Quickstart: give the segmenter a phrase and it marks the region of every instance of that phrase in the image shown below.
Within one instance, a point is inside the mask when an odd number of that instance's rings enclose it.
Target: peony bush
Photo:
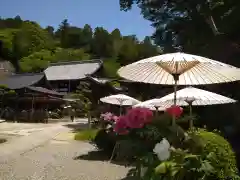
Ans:
[[[176,119],[176,123],[180,119],[183,112],[182,108],[175,106],[171,106],[162,116],[154,117],[151,110],[144,108],[135,108],[131,109],[124,115],[118,117],[111,113],[104,114],[100,117],[108,124],[104,127],[105,138],[101,141],[105,143],[109,138],[105,137],[107,136],[111,137],[111,150],[106,151],[113,159],[131,162],[133,167],[128,176],[134,176],[142,180],[159,180],[163,179],[176,180],[219,180],[227,178],[234,179],[239,179],[239,178],[236,166],[235,156],[229,143],[221,136],[205,130],[191,129],[191,131],[185,132],[180,126],[172,124],[171,119],[173,115]]]

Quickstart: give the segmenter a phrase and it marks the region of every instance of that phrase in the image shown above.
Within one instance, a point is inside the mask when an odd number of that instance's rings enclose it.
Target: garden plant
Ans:
[[[193,128],[185,130],[178,125],[172,125],[171,120],[174,115],[177,121],[181,119],[183,111],[179,106],[171,106],[163,115],[155,116],[149,109],[143,108],[135,108],[131,109],[124,115],[118,117],[109,112],[101,115],[102,121],[102,128],[96,136],[94,141],[97,147],[112,156],[111,159],[130,162],[133,167],[129,172],[128,176],[136,177],[136,179],[147,180],[206,180],[239,179],[238,172],[236,164],[235,155],[229,143],[217,132],[210,132],[205,129]]]

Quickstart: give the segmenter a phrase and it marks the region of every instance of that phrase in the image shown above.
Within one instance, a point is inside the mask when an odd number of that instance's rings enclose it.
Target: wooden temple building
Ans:
[[[18,120],[21,119],[22,114],[24,113],[26,117],[24,118],[26,121],[34,119],[37,121],[41,121],[47,117],[40,116],[40,114],[45,114],[45,111],[52,108],[57,107],[64,103],[64,100],[60,100],[59,97],[63,97],[63,94],[59,93],[55,91],[51,90],[48,82],[45,77],[44,73],[39,73],[37,74],[13,74],[9,75],[0,81],[1,86],[4,87],[1,92],[1,117],[5,115],[6,119],[13,120],[17,117]],[[7,109],[15,112],[8,113],[8,114],[4,111]],[[53,98],[57,96],[59,98]]]
[[[45,111],[49,111],[53,109],[59,108],[66,103],[64,98],[66,94],[76,92],[79,88],[80,82],[86,82],[91,90],[90,99],[96,103],[101,97],[117,93],[123,90],[119,87],[115,87],[110,84],[111,80],[97,77],[101,76],[102,66],[103,64],[101,60],[85,60],[87,61],[68,62],[64,62],[51,64],[44,72],[40,73],[15,74],[12,70],[7,70],[3,66],[2,70],[0,62],[0,75],[1,71],[4,76],[0,76],[0,85],[3,86],[0,96],[1,100],[1,109],[0,116],[11,120],[16,119],[24,119],[28,121],[35,121],[40,122],[47,118],[39,115]],[[15,112],[9,113],[5,113],[6,108]],[[21,118],[24,111],[25,117]],[[14,93],[6,93],[6,92],[14,91]]]
[[[162,91],[159,86],[149,85],[141,83],[135,83],[125,80],[102,78],[103,74],[103,61],[99,59],[87,60],[68,62],[53,63],[41,73],[18,74],[14,74],[12,67],[8,62],[0,62],[0,85],[5,87],[9,90],[14,90],[15,94],[3,93],[0,95],[1,101],[1,108],[2,110],[7,107],[14,109],[15,113],[9,113],[19,118],[22,111],[29,112],[26,118],[29,122],[37,117],[41,117],[36,113],[39,111],[48,111],[60,108],[66,103],[65,98],[67,94],[82,90],[86,87],[80,85],[86,83],[88,89],[92,92],[88,94],[88,97],[94,105],[94,109],[96,109],[100,103],[99,98],[113,94],[122,93],[127,94],[134,97],[137,94],[141,96],[136,98],[143,100],[151,98],[147,95],[154,95],[156,98],[156,94],[160,95],[159,91]],[[15,117],[8,117],[8,119],[14,119]],[[0,115],[1,117],[4,115],[3,111]]]
[[[77,91],[76,90],[79,85],[79,82],[86,79],[87,75],[91,75],[96,74],[101,70],[102,66],[102,61],[100,60],[82,60],[84,61],[68,62],[63,62],[51,64],[50,65],[44,72],[47,80],[53,89],[59,92],[63,92],[65,93]]]

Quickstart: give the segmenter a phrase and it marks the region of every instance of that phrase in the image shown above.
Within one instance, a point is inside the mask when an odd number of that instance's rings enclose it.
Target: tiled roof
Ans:
[[[47,80],[51,81],[58,80],[76,80],[85,78],[88,75],[94,74],[97,70],[99,70],[102,65],[102,61],[100,60],[81,60],[83,61],[71,62],[67,62],[51,64],[50,67],[49,67],[44,71],[46,76]]]
[[[39,73],[35,74],[29,73],[27,74],[18,74],[10,75],[5,78],[0,80],[0,85],[3,85],[10,89],[14,89],[12,90],[24,88],[30,86],[37,84],[40,80],[44,78],[44,73]]]
[[[37,92],[46,94],[56,96],[64,96],[64,94],[58,92],[48,89],[41,87],[30,86],[26,88],[29,89],[29,90]]]

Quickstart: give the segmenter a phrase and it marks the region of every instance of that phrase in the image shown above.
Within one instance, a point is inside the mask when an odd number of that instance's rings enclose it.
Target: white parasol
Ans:
[[[239,80],[239,69],[233,66],[203,57],[184,53],[177,52],[179,53],[173,53],[156,56],[150,58],[144,59],[126,66],[121,67],[118,71],[119,75],[124,78],[134,81],[155,84],[162,84],[171,85],[175,84],[174,76],[178,76],[177,83],[179,85],[199,85],[220,83],[236,81]]]
[[[141,102],[141,101],[138,100],[126,95],[122,94],[118,94],[116,95],[112,95],[105,97],[101,98],[100,101],[106,103],[110,104],[119,105],[120,107],[121,108],[121,106],[132,106],[137,104]],[[121,113],[121,109],[120,110],[120,115]]]
[[[134,81],[155,84],[163,84],[174,85],[174,103],[176,106],[176,97],[177,85],[193,85],[222,83],[235,81],[240,80],[240,73],[239,69],[233,66],[229,65],[213,60],[204,57],[183,53],[179,52],[177,53],[173,53],[156,56],[145,59],[139,61],[120,68],[117,73],[122,77]],[[173,125],[175,122],[173,118]]]
[[[144,103],[140,103],[138,104],[133,106],[133,108],[139,107],[143,108],[147,108],[151,110],[152,111],[156,111],[156,109],[158,109],[150,104]]]
[[[152,100],[148,100],[135,105],[132,107],[142,107],[147,108],[153,111],[157,110],[160,111],[165,111],[166,107],[167,108],[171,106],[165,106],[159,105],[160,103],[159,104],[159,99],[150,99]],[[154,102],[156,101],[157,103]]]
[[[183,106],[189,106],[190,110],[190,116],[192,113],[192,106],[197,106],[210,105],[221,104],[234,103],[237,101],[235,100],[227,97],[211,92],[205,90],[199,89],[192,87],[188,87],[177,91],[176,101],[176,105]],[[150,102],[150,104],[154,106],[169,107],[174,104],[174,92],[170,94],[165,96],[159,99],[155,99],[143,102],[144,103]],[[192,121],[190,121],[190,127],[192,127]]]

